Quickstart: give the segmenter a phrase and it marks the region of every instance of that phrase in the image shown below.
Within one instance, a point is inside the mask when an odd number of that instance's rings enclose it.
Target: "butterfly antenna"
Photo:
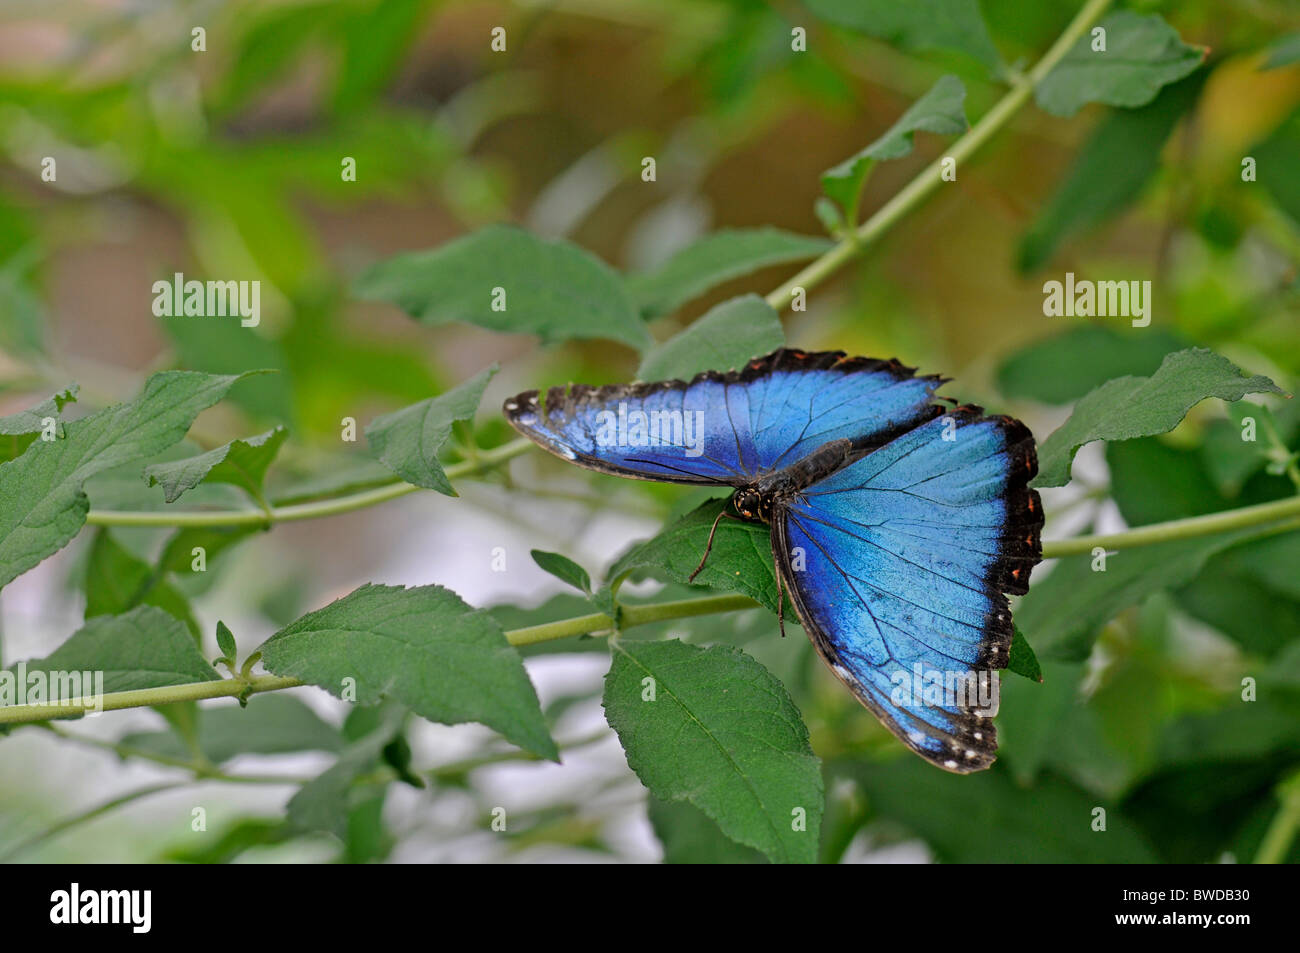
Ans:
[[[785,638],[785,633],[783,617],[783,610],[784,600],[780,567],[774,566],[774,577],[776,582],[777,596],[778,621],[781,637]]]
[[[708,538],[703,556],[695,570],[689,576],[687,582],[691,583],[704,567],[712,548],[715,534],[719,523],[723,517],[736,518],[731,516],[724,508],[718,515],[713,522]]]

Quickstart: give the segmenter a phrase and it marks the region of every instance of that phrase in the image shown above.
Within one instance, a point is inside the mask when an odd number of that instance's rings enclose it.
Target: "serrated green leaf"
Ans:
[[[356,701],[367,705],[389,697],[425,718],[447,724],[475,721],[491,727],[519,746],[554,761],[559,757],[518,652],[506,642],[501,626],[485,611],[470,608],[455,593],[436,585],[412,588],[366,585],[322,609],[311,612],[276,633],[261,647],[264,668],[276,674],[298,678],[341,697],[347,680],[355,685]]]
[[[202,482],[231,484],[240,487],[256,502],[263,503],[263,485],[266,473],[288,433],[284,427],[277,427],[272,430],[246,439],[237,439],[208,452],[180,460],[151,465],[145,468],[144,477],[148,486],[163,486],[165,502],[170,503]]]
[[[638,371],[638,379],[646,381],[687,380],[706,370],[724,371],[742,367],[753,357],[765,355],[783,346],[785,342],[784,331],[778,314],[762,297],[750,294],[720,303],[685,329],[647,354]]]
[[[825,253],[834,244],[825,238],[797,234],[770,227],[748,229],[724,229],[706,236],[675,253],[664,263],[649,271],[632,275],[626,279],[627,289],[646,317],[656,317],[671,312],[714,286],[765,267],[813,258]]]
[[[611,644],[613,661],[605,683],[604,708],[626,752],[629,765],[654,796],[670,801],[687,800],[712,818],[729,838],[759,850],[775,862],[816,862],[824,802],[820,764],[811,749],[803,719],[779,681],[751,657],[732,647],[697,648],[678,641],[636,642],[618,640]]]
[[[534,549],[529,552],[535,563],[542,569],[558,579],[591,596],[591,581],[588,572],[577,563],[561,554]]]
[[[423,323],[433,325],[462,320],[494,331],[539,335],[545,343],[576,339],[607,338],[640,350],[651,343],[650,336],[617,274],[595,256],[565,241],[547,241],[512,226],[490,226],[431,250],[400,255],[376,264],[357,281],[356,292],[360,298],[389,301]],[[505,290],[505,310],[493,310],[494,289]]]
[[[775,612],[777,608],[776,587],[769,529],[764,525],[725,517],[718,524],[709,558],[693,583],[714,589],[739,592],[750,597]],[[608,581],[613,582],[634,571],[644,571],[658,578],[684,583],[700,563],[714,520],[727,503],[720,499],[707,502],[681,518],[671,522],[656,536],[629,549],[609,570]]]
[[[32,408],[10,415],[0,417],[0,436],[21,436],[39,433],[44,427],[45,418],[60,418],[63,407],[68,403],[76,401],[79,387],[75,382],[63,390],[53,395]],[[64,436],[62,424],[57,422],[55,433],[60,440]]]
[[[453,422],[472,419],[478,408],[487,384],[499,368],[494,364],[446,393],[376,418],[367,425],[365,433],[373,451],[390,470],[409,483],[452,496],[456,495],[436,456],[451,434]]]
[[[1124,440],[1167,432],[1178,425],[1191,407],[1210,396],[1231,401],[1250,393],[1283,393],[1270,379],[1261,375],[1249,377],[1228,359],[1200,347],[1169,354],[1151,377],[1124,377],[1109,381],[1080,400],[1069,420],[1038,445],[1039,473],[1033,484],[1039,487],[1062,486],[1069,481],[1072,460],[1079,447],[1096,440]]]
[[[652,827],[664,850],[663,862],[667,864],[700,864],[767,863],[766,857],[761,852],[733,841],[724,835],[718,825],[703,812],[686,801],[670,802],[652,796],[647,799],[647,814]]]
[[[219,620],[216,627],[216,638],[219,648],[223,655],[233,666],[237,661],[237,645],[233,635],[225,623]]]
[[[904,157],[912,151],[915,131],[924,131],[942,135],[963,133],[969,125],[964,112],[965,88],[960,79],[952,75],[945,75],[939,79],[931,89],[919,99],[882,135],[865,148],[822,174],[821,183],[823,192],[843,209],[855,211],[859,192],[874,162]]]
[[[1113,111],[1100,122],[1073,159],[1068,171],[1021,240],[1017,253],[1017,269],[1029,273],[1045,265],[1067,239],[1112,219],[1128,208],[1139,196],[1160,167],[1162,150],[1177,124],[1197,103],[1206,75],[1197,74],[1164,88],[1152,102],[1137,109]]]
[[[815,15],[840,26],[882,39],[905,50],[948,50],[963,53],[990,67],[995,67],[1002,61],[990,36],[976,0],[912,0],[902,3],[891,0],[805,0],[806,5]]]
[[[219,764],[241,755],[273,755],[309,751],[338,752],[343,746],[343,739],[338,729],[324,721],[307,705],[290,695],[276,693],[252,696],[245,707],[234,705],[197,709],[196,735],[200,751],[212,764]],[[190,760],[192,752],[186,742],[172,730],[129,733],[120,739],[120,744],[134,752],[166,758]]]
[[[1163,87],[1188,75],[1203,62],[1207,50],[1183,43],[1177,32],[1157,14],[1141,15],[1129,10],[1121,10],[1107,16],[1097,27],[1105,30],[1106,51],[1094,51],[1091,32],[1081,38],[1046,77],[1035,87],[1035,98],[1040,108],[1062,117],[1072,116],[1088,103],[1097,102],[1119,107],[1134,108],[1149,103]]]
[[[110,693],[217,680],[219,676],[203,656],[183,624],[167,612],[152,606],[139,606],[121,615],[97,617],[89,621],[46,658],[25,662],[28,672],[103,672],[103,691]]]
[[[82,485],[96,473],[152,455],[182,439],[198,413],[220,400],[235,382],[247,375],[220,376],[194,372],[172,371],[151,375],[139,397],[66,424],[63,439],[35,445],[20,457],[0,465],[0,587],[64,546],[81,528],[90,505]]]
[[[1102,325],[1085,324],[1033,343],[1004,360],[997,370],[997,387],[1005,397],[1034,400],[1050,404],[1072,403],[1112,378],[1134,375],[1148,376],[1154,373],[1168,354],[1185,349],[1186,343],[1174,335],[1150,328],[1136,329],[1123,332]]]
[[[101,528],[95,535],[87,562],[85,582],[86,618],[105,615],[119,615],[141,604],[157,606],[184,623],[194,638],[199,639],[200,631],[187,599],[157,571],[120,545],[107,529]]]

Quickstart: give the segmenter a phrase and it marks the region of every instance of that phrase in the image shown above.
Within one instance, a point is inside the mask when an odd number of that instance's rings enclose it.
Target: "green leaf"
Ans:
[[[1001,61],[975,0],[912,0],[902,3],[891,0],[805,0],[805,4],[815,15],[840,26],[882,39],[905,50],[947,50],[963,53],[990,67],[997,67]]]
[[[82,484],[96,473],[155,454],[182,439],[198,413],[220,400],[235,382],[247,375],[219,376],[193,372],[172,371],[151,375],[139,397],[65,424],[63,439],[36,444],[20,457],[0,465],[0,587],[63,547],[80,530],[90,505]]]
[[[376,418],[367,425],[365,433],[373,451],[388,468],[408,483],[437,491],[450,496],[456,496],[438,460],[438,453],[451,434],[454,422],[473,419],[487,384],[499,368],[494,364],[448,392]]]
[[[1161,152],[1179,120],[1190,111],[1198,99],[1207,74],[1199,73],[1166,87],[1152,102],[1138,109],[1113,111],[1102,120],[1076,154],[1065,177],[1022,238],[1017,253],[1017,268],[1022,272],[1032,272],[1045,265],[1068,238],[1104,223],[1123,212],[1136,200],[1161,166]]]
[[[174,846],[166,849],[162,855],[163,860],[174,863],[207,864],[225,864],[233,862],[250,849],[260,847],[274,847],[292,839],[298,834],[281,819],[244,818],[225,828],[212,840],[193,845]]]
[[[122,615],[97,617],[89,621],[46,658],[26,662],[27,672],[103,672],[103,691],[109,693],[170,686],[216,680],[220,677],[203,656],[183,624],[168,613],[151,606],[139,606]]]
[[[1013,641],[1009,651],[1007,670],[1039,683],[1043,682],[1043,675],[1036,655],[1018,626],[1014,626],[1014,632]]]
[[[266,473],[287,435],[285,427],[278,427],[247,439],[237,439],[208,452],[180,460],[146,466],[144,476],[148,486],[163,486],[165,502],[170,503],[202,482],[230,484],[240,487],[256,502],[263,504],[263,485]]]
[[[918,759],[911,758],[884,764],[845,764],[842,769],[856,781],[878,818],[901,824],[924,839],[939,861],[951,863],[1149,863],[1155,859],[1137,828],[1115,806],[1100,802],[1096,795],[1061,779],[1045,777],[1032,787],[1022,788],[1002,766],[961,778],[936,771]],[[1091,829],[1092,810],[1100,805],[1108,808],[1108,822],[1105,834]]]
[[[618,275],[595,256],[567,242],[547,241],[512,226],[490,226],[431,250],[400,255],[376,264],[357,281],[356,292],[360,298],[389,301],[425,324],[436,325],[462,320],[494,331],[539,335],[545,343],[577,339],[603,338],[615,340],[640,350],[652,341]],[[497,288],[504,290],[505,310],[492,310]]]
[[[363,7],[350,14],[342,26],[344,52],[333,97],[335,116],[355,110],[371,102],[396,75],[401,68],[406,54],[420,37],[422,23],[430,8],[429,0],[385,0],[381,3]]]
[[[1255,547],[1261,543],[1245,543],[1241,547],[1213,556],[1196,577],[1175,593],[1180,607],[1194,617],[1223,633],[1252,655],[1269,657],[1282,651],[1289,645],[1300,645],[1293,641],[1295,633],[1300,632],[1300,603],[1270,587],[1254,575],[1239,569],[1234,558],[1238,552]]]
[[[339,6],[329,2],[310,2],[263,10],[253,9],[248,12],[256,18],[238,39],[237,50],[229,67],[222,78],[218,98],[219,108],[223,111],[233,110],[278,77],[299,60],[306,46],[331,25]]]
[[[1257,159],[1256,173],[1258,181],[1268,191],[1279,208],[1290,218],[1292,223],[1300,223],[1300,178],[1294,174],[1295,164],[1294,157],[1300,149],[1300,108],[1288,116],[1265,141],[1257,145],[1250,153]]]
[[[765,355],[783,346],[786,341],[779,315],[762,297],[749,294],[720,303],[685,329],[647,354],[638,371],[638,379],[645,381],[689,380],[699,373],[708,370],[725,371],[741,367],[753,357]]]
[[[1235,364],[1205,348],[1192,348],[1168,355],[1152,377],[1129,376],[1109,381],[1080,400],[1070,418],[1038,446],[1039,474],[1033,485],[1040,487],[1062,486],[1069,481],[1072,460],[1079,447],[1096,440],[1124,440],[1166,432],[1178,425],[1191,407],[1210,396],[1233,402],[1250,393],[1283,393],[1270,379],[1261,375],[1249,377]]]
[[[1280,39],[1270,47],[1268,58],[1261,68],[1263,70],[1268,70],[1300,62],[1300,33],[1294,33]]]
[[[376,709],[354,709],[344,730],[351,741],[341,752],[335,764],[300,789],[290,800],[287,807],[288,820],[294,828],[304,831],[327,831],[346,841],[348,832],[348,819],[355,802],[373,795],[374,785],[357,786],[358,778],[378,768],[384,750],[400,732],[404,714],[398,706],[386,706]],[[363,733],[354,728],[350,730],[358,718],[368,729]]]
[[[246,707],[233,705],[197,709],[196,735],[200,752],[214,764],[221,764],[240,755],[275,755],[309,751],[338,752],[343,746],[343,740],[337,728],[322,720],[310,707],[290,695],[275,693],[251,696]],[[142,754],[189,761],[193,754],[185,740],[173,731],[153,731],[126,734],[119,744]]]
[[[229,527],[198,527],[181,529],[167,542],[158,561],[158,571],[163,572],[173,572],[183,576],[194,575],[194,548],[203,548],[206,565],[210,571],[213,559],[220,553],[244,540],[265,530],[265,525],[244,525]]]
[[[587,571],[574,561],[560,554],[534,549],[530,553],[535,563],[545,571],[569,585],[591,596],[591,580]]]
[[[11,415],[0,417],[0,436],[11,436],[35,434],[44,429],[45,418],[59,418],[65,405],[76,400],[80,386],[74,383],[31,408]],[[60,440],[64,435],[62,424],[56,424],[55,433]]]
[[[649,271],[629,276],[625,281],[628,291],[646,317],[656,317],[671,312],[714,286],[765,267],[815,258],[833,247],[833,243],[824,238],[797,234],[768,227],[748,229],[724,229],[706,236],[675,253],[664,263]]]
[[[447,724],[475,721],[491,727],[519,746],[553,761],[559,757],[518,652],[506,642],[501,626],[485,611],[470,608],[455,593],[436,585],[412,588],[366,585],[322,609],[311,612],[276,633],[261,647],[264,668],[273,673],[301,679],[341,697],[346,686],[354,685],[356,702],[367,705],[390,697],[426,719]]]
[[[779,681],[751,657],[732,647],[697,648],[675,640],[644,642],[615,641],[611,644],[613,662],[605,682],[604,705],[607,718],[619,736],[631,768],[655,797],[670,801],[687,800],[713,819],[729,838],[761,851],[774,862],[816,862],[824,794],[819,762],[811,750],[803,719]],[[807,829],[798,830],[802,817]]]
[[[1008,398],[1028,399],[1050,404],[1069,404],[1112,378],[1133,375],[1148,376],[1155,372],[1168,354],[1187,347],[1181,339],[1165,332],[1149,328],[1120,331],[1103,325],[1083,324],[1031,344],[1003,361],[997,372],[997,387]]]
[[[1113,443],[1106,445],[1106,458],[1111,478],[1111,496],[1128,526],[1134,527],[1205,514],[1227,508],[1228,503],[1218,492],[1202,467],[1200,457],[1194,450],[1177,448],[1155,437]],[[1159,487],[1159,493],[1152,493],[1152,487]]]
[[[941,77],[929,91],[919,99],[881,136],[865,148],[822,174],[821,181],[823,192],[847,211],[855,211],[861,188],[875,161],[903,158],[912,151],[915,131],[924,131],[942,135],[963,133],[969,125],[964,112],[965,88],[960,79],[951,74]],[[851,220],[847,223],[851,226],[857,224]]]
[[[1274,415],[1268,407],[1241,399],[1227,407],[1227,419],[1214,421],[1207,428],[1201,450],[1202,461],[1209,477],[1222,495],[1234,497],[1240,493],[1245,483],[1271,460],[1273,450],[1270,435],[1274,434],[1288,447],[1295,438],[1297,426],[1296,412],[1289,409],[1296,403],[1290,401],[1282,415]],[[1247,432],[1247,418],[1253,420],[1254,441],[1242,439]]]
[[[186,598],[157,571],[120,545],[106,528],[101,528],[95,535],[87,562],[85,585],[86,604],[85,617],[121,614],[141,604],[155,606],[164,610],[185,624],[194,638],[199,639],[200,629]]]
[[[237,645],[233,635],[225,623],[219,620],[216,627],[216,639],[220,650],[232,666],[238,661],[237,650]]]
[[[652,796],[647,799],[648,818],[664,850],[663,862],[669,864],[754,864],[767,862],[763,854],[726,837],[716,823],[704,813],[686,801],[670,802]]]
[[[1046,675],[1037,679],[1042,684],[1030,684],[1017,680],[1002,683],[1000,687],[998,723],[999,761],[1005,761],[1020,784],[1026,786],[1032,785],[1040,771],[1048,761],[1065,728],[1065,723],[1071,712],[1079,703],[1079,690],[1085,667],[1081,662],[1067,663],[1052,660],[1046,664]]]
[[[1188,75],[1202,63],[1207,51],[1203,48],[1185,44],[1174,29],[1157,14],[1141,15],[1129,10],[1121,10],[1107,16],[1098,26],[1105,31],[1105,51],[1094,51],[1092,33],[1082,37],[1057,65],[1035,88],[1035,98],[1041,108],[1058,116],[1070,117],[1088,103],[1097,102],[1128,108],[1146,105],[1153,100],[1161,88]]]
[[[694,582],[712,589],[740,592],[776,612],[777,594],[769,530],[765,525],[724,517],[718,524],[709,558]],[[711,500],[679,519],[668,524],[657,536],[634,546],[614,563],[608,573],[609,582],[614,582],[639,569],[674,582],[685,583],[703,557],[711,526],[718,514],[727,504],[726,500]]]

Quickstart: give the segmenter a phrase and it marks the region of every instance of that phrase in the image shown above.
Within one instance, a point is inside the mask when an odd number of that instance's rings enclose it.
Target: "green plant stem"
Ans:
[[[1044,543],[1042,556],[1046,559],[1090,553],[1093,549],[1122,550],[1177,540],[1205,536],[1247,527],[1277,525],[1272,527],[1276,532],[1300,526],[1289,518],[1300,517],[1300,495],[1262,504],[1138,527],[1114,534],[1082,536]]]
[[[148,689],[144,689],[104,694],[100,700],[101,710],[108,711],[222,697],[237,697],[301,686],[306,684],[296,679],[272,675],[262,675],[244,679],[231,678]],[[721,595],[653,604],[626,606],[621,608],[622,628],[660,621],[755,607],[759,604],[744,596]],[[603,612],[507,631],[506,640],[516,647],[578,635],[607,631],[615,627],[615,621]],[[0,707],[0,724],[17,724],[49,721],[55,719],[81,716],[88,708],[81,700],[73,700],[70,704],[58,706],[36,704]]]
[[[1084,536],[1045,544],[1044,559],[1090,553],[1094,547],[1121,550],[1256,526],[1265,534],[1300,529],[1300,496],[1230,511],[1145,526],[1115,534]],[[505,632],[508,643],[518,647],[565,638],[669,620],[757,607],[759,603],[740,595],[714,595],[705,597],[621,607],[619,623],[606,613],[593,613]],[[299,680],[271,675],[259,675],[247,679],[235,678],[106,694],[99,700],[104,711],[210,698],[245,696],[303,685]],[[0,707],[0,725],[39,722],[82,715],[88,706],[75,702],[64,706],[20,705]]]
[[[780,311],[789,306],[797,288],[808,289],[819,284],[887,231],[933,193],[942,183],[943,159],[955,159],[958,167],[1005,125],[1028,101],[1037,86],[1109,7],[1112,0],[1089,0],[1053,45],[1030,71],[1015,78],[1009,91],[941,157],[928,166],[846,238],[800,271],[765,298],[773,308]]]
[[[350,512],[403,496],[421,489],[409,483],[396,482],[344,496],[298,504],[257,509],[210,511],[122,511],[90,510],[86,522],[93,525],[110,526],[164,527],[202,527],[255,526],[304,520]],[[450,479],[481,473],[499,466],[520,455],[534,445],[526,439],[523,438],[478,454],[477,458],[448,466],[445,472]]]
[[[1281,800],[1281,804],[1259,846],[1254,862],[1258,864],[1279,864],[1284,862],[1300,829],[1300,772],[1293,775],[1279,786],[1278,793]]]

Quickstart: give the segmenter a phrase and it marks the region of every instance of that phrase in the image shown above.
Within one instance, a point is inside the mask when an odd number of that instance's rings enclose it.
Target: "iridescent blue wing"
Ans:
[[[1013,631],[1006,593],[1025,593],[1031,569],[1041,558],[1042,503],[1027,485],[1038,469],[1032,436],[1021,423],[1006,417],[983,417],[978,407],[960,407],[917,427],[809,487],[773,515],[773,548],[778,568],[811,639],[833,672],[909,747],[940,767],[963,773],[986,767],[993,759],[997,737],[988,710],[991,671],[1006,666]],[[970,691],[972,676],[985,682],[983,691]]]
[[[591,469],[630,477],[667,482],[740,486],[753,482],[758,474],[791,464],[828,441],[844,437],[863,447],[877,446],[937,414],[932,394],[944,379],[913,376],[915,371],[896,362],[846,357],[843,352],[811,353],[782,349],[729,373],[706,372],[688,382],[670,381],[596,387],[577,385],[550,388],[544,398],[534,390],[505,401],[504,413],[515,428],[561,458]]]

